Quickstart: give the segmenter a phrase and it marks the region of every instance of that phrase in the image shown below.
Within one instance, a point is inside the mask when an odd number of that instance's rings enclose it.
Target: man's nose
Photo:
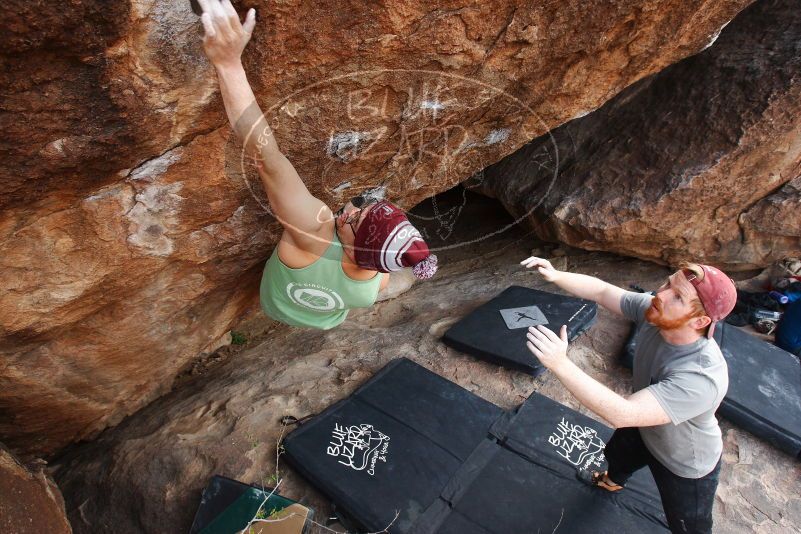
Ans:
[[[660,302],[660,303],[664,303],[666,299],[666,293],[668,288],[664,288],[666,289],[657,290],[656,297]]]

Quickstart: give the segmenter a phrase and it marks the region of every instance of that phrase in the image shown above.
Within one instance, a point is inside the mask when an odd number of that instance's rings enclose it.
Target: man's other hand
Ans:
[[[566,325],[562,325],[559,337],[549,329],[539,324],[537,327],[529,327],[527,335],[527,347],[531,353],[535,355],[546,368],[552,369],[567,361],[566,355],[568,344],[567,332]]]
[[[532,256],[520,262],[520,263],[527,268],[536,268],[546,281],[555,282],[556,279],[561,271],[556,270],[548,260]]]
[[[242,52],[250,39],[255,25],[255,9],[249,9],[244,24],[241,23],[239,16],[229,0],[198,0],[203,12],[201,18],[204,30],[203,44],[206,55],[215,67],[239,64]]]

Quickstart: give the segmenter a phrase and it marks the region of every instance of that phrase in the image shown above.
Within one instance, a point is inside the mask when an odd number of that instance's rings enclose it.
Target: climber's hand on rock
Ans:
[[[532,256],[520,262],[524,266],[527,268],[537,268],[539,273],[549,282],[554,282],[561,271],[556,270],[548,260]]]
[[[214,66],[218,67],[239,64],[242,52],[250,39],[255,25],[255,10],[251,8],[247,14],[244,24],[241,23],[239,16],[229,0],[198,0],[203,12],[201,16],[204,32],[203,44],[205,53]]]

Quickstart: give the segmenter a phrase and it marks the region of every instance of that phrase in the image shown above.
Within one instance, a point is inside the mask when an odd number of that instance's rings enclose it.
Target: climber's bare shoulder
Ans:
[[[323,255],[330,245],[333,239],[334,229],[334,224],[332,222],[322,225],[321,231],[310,234],[301,235],[299,240],[295,232],[291,232],[285,229],[279,242],[278,247],[278,257],[287,267],[296,269],[307,267],[313,263]]]
[[[329,207],[321,200],[312,195],[291,164],[282,153],[276,152],[257,161],[257,167],[274,216],[282,225],[284,229],[279,248],[279,257],[292,267],[289,263],[303,263],[304,259],[319,257],[328,247],[333,239],[334,229],[334,217]],[[292,258],[299,258],[295,262]]]

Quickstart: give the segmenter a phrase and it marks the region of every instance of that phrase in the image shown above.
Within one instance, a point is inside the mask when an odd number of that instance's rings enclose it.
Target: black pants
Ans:
[[[720,459],[712,471],[703,477],[696,479],[680,477],[672,473],[651,454],[642,440],[638,428],[622,428],[616,430],[605,448],[605,455],[609,463],[608,476],[611,480],[619,485],[624,485],[634,472],[647,465],[650,469],[660,493],[663,507],[671,532],[675,534],[698,533],[712,533],[712,509],[720,471]]]

